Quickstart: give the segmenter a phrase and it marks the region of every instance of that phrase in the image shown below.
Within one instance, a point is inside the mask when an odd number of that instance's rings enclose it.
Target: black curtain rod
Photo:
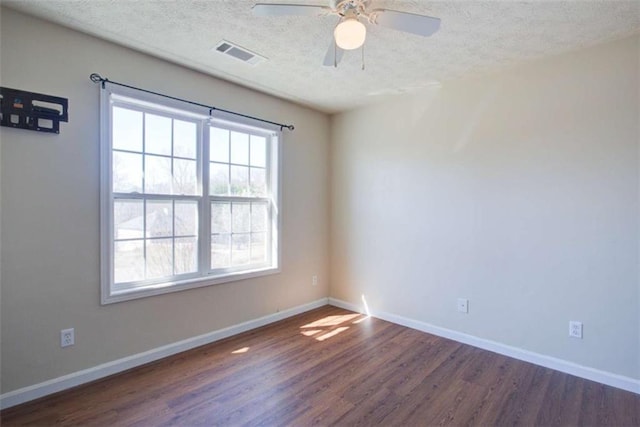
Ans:
[[[102,88],[105,89],[105,83],[108,83],[128,88],[137,90],[151,94],[164,97],[189,104],[207,108],[209,111],[210,116],[213,111],[219,111],[230,114],[274,125],[279,126],[281,131],[285,129],[292,131],[294,130],[294,125],[288,125],[275,122],[227,110],[183,99],[136,87],[113,81],[102,77],[96,73],[92,73],[89,77],[92,82],[97,83],[101,83]]]

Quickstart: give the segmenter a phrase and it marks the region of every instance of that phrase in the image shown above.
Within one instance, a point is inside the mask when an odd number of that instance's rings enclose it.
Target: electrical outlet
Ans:
[[[313,286],[317,286],[318,282],[318,277],[317,275],[313,275],[312,278],[312,284]]]
[[[571,337],[583,339],[583,326],[581,322],[577,321],[570,321],[569,324],[569,336]]]
[[[458,298],[457,303],[457,307],[458,311],[464,313],[468,313],[468,310],[469,300],[465,298]]]
[[[60,343],[61,347],[66,347],[71,346],[75,344],[74,328],[69,328],[71,329],[67,329],[61,330],[60,335]]]

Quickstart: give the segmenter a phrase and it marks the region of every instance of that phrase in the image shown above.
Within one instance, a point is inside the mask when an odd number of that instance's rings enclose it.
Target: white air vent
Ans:
[[[267,58],[257,54],[226,40],[222,40],[216,45],[215,49],[216,51],[224,54],[251,65],[255,66],[256,65],[267,60]]]

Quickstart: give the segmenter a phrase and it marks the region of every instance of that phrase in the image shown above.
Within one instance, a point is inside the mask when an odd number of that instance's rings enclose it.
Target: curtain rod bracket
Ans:
[[[209,109],[209,115],[212,115],[213,111],[217,110],[238,116],[248,118],[280,127],[280,131],[287,129],[293,132],[294,128],[294,125],[287,125],[243,114],[206,105],[160,93],[151,91],[109,80],[109,79],[101,77],[98,73],[92,73],[89,77],[92,82],[96,83],[100,82],[103,90],[105,87],[105,83],[109,83],[124,87],[142,91],[144,92],[163,97]]]

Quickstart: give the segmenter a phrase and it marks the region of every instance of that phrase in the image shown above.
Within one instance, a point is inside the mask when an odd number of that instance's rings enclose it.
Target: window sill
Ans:
[[[101,300],[101,305],[105,305],[153,296],[209,286],[260,277],[279,273],[280,269],[276,267],[268,267],[249,271],[237,272],[211,277],[200,277],[186,280],[164,283],[126,290],[119,291],[108,294],[104,293]]]

